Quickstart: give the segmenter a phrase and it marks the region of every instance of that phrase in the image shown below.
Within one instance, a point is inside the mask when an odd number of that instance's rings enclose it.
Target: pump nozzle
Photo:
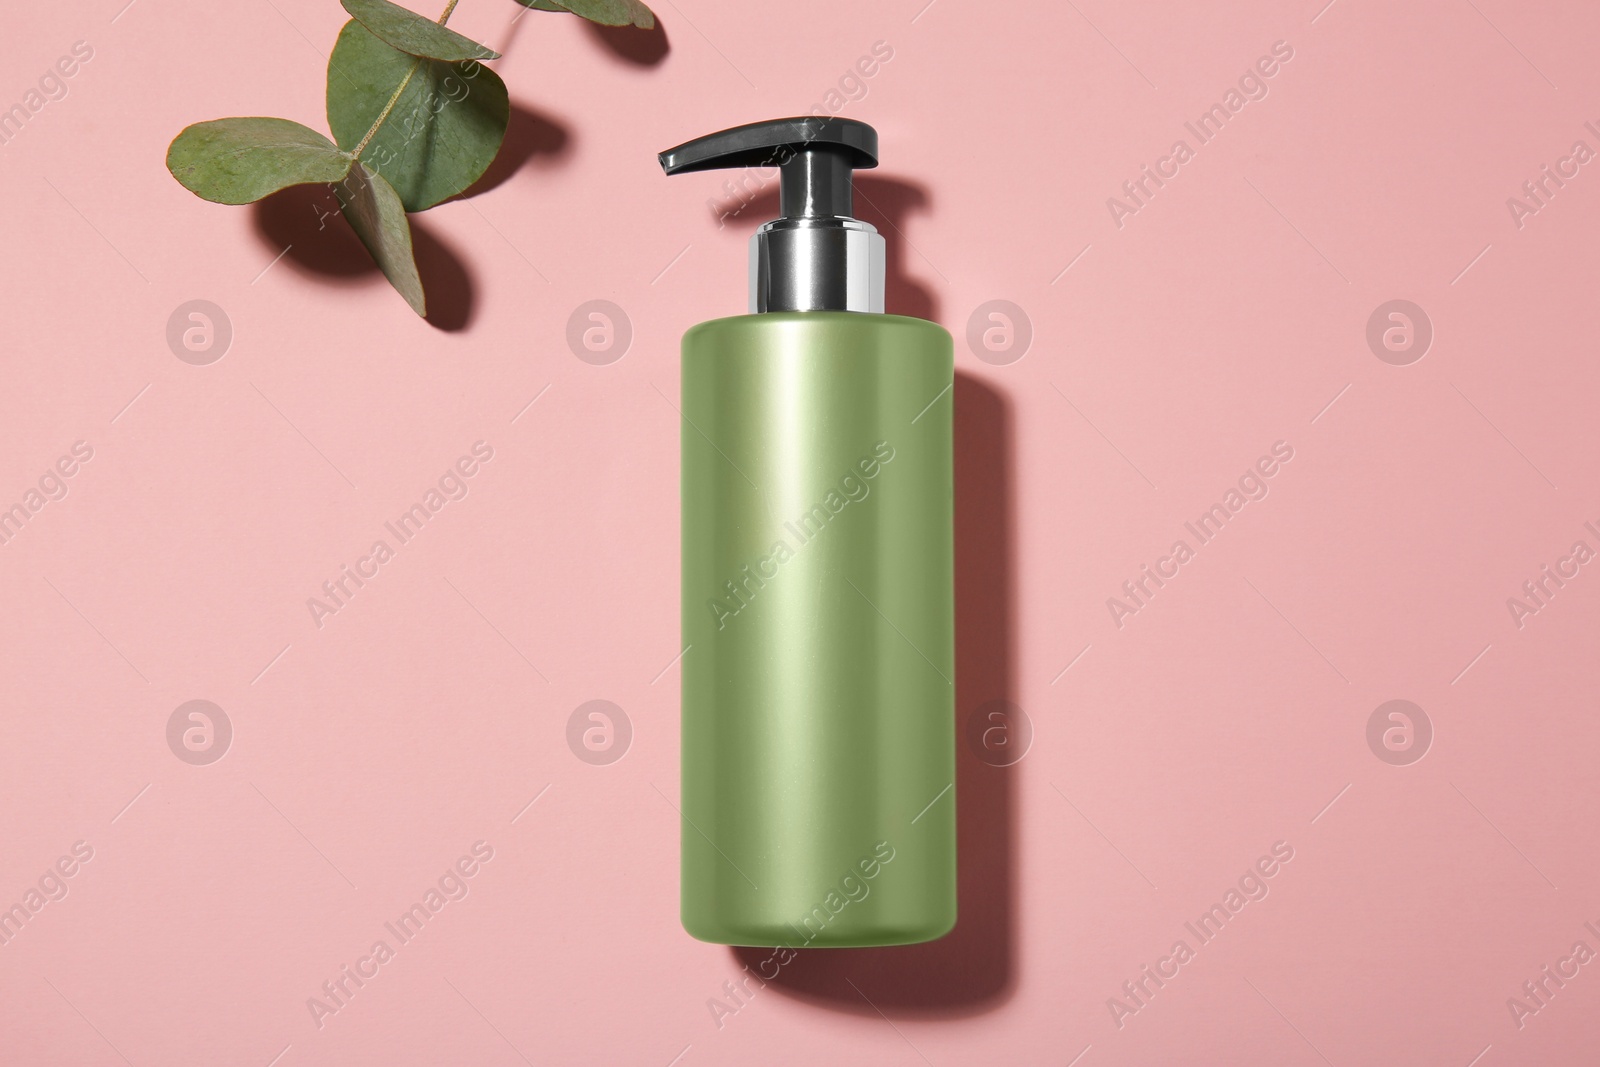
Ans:
[[[751,312],[829,310],[883,312],[884,242],[873,226],[853,218],[852,171],[877,166],[877,134],[871,126],[855,120],[809,116],[753,123],[704,136],[658,154],[665,174],[738,167],[777,168],[780,176],[780,218],[764,224],[751,240]]]

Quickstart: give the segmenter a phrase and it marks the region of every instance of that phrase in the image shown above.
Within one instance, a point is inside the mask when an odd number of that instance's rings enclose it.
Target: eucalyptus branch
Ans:
[[[414,59],[406,75],[389,99],[378,116],[353,150],[351,156],[357,160],[389,115],[421,65],[422,59]]]
[[[390,114],[421,65],[422,59],[416,58],[407,73],[371,126],[353,150],[352,157],[357,160]],[[446,24],[459,0],[449,0],[437,21],[441,26]]]
[[[501,58],[498,52],[445,27],[459,0],[439,0],[444,11],[433,21],[393,0],[336,0],[350,15],[328,57],[326,96],[329,135],[288,119],[255,116],[218,119],[187,125],[169,144],[165,165],[176,180],[203,200],[230,205],[254,204],[294,186],[334,186],[342,214],[387,279],[418,315],[427,316],[422,280],[416,265],[408,214],[427,210],[465,192],[484,175],[503,147],[512,109],[505,82],[477,61]],[[524,8],[568,12],[597,24],[653,29],[656,19],[643,0],[518,0]],[[373,143],[414,85],[419,69],[425,76],[403,118],[407,135]],[[382,173],[363,162],[368,150],[383,157]],[[456,75],[472,79],[470,91],[450,92],[461,80]],[[434,106],[441,86],[453,107]],[[370,108],[385,99],[375,119]]]

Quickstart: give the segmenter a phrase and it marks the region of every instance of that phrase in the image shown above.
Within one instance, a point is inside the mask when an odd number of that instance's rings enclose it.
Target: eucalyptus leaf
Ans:
[[[393,187],[382,177],[363,164],[358,163],[350,169],[347,179],[334,187],[344,215],[389,281],[419,316],[426,315],[425,296],[414,258],[410,227],[401,199]]]
[[[609,26],[633,26],[645,29],[654,29],[655,19],[651,9],[639,0],[517,0],[524,6],[536,10],[569,12],[596,23]]]
[[[284,188],[298,184],[339,182],[350,170],[352,159],[321,134],[294,121],[268,117],[237,117],[198,123],[186,127],[170,144],[166,162],[169,170],[178,181],[201,198],[218,203],[236,205],[251,203]]]
[[[329,125],[340,148],[353,152],[387,106],[397,87],[404,86],[388,115],[360,155],[361,161],[393,185],[407,211],[422,211],[469,188],[485,171],[500,149],[509,121],[509,98],[504,82],[493,72],[472,60],[450,63],[411,56],[383,42],[354,19],[346,24],[329,59],[326,95]]]
[[[341,0],[345,10],[382,41],[409,55],[450,62],[501,58],[500,54],[417,13],[386,0]]]

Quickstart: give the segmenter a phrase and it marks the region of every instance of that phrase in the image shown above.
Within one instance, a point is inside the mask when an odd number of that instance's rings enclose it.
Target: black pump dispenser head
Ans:
[[[665,174],[725,168],[778,168],[780,185],[780,217],[763,225],[752,238],[750,252],[751,312],[832,310],[882,313],[884,283],[884,241],[874,227],[853,217],[852,171],[877,166],[877,134],[871,126],[855,120],[809,116],[749,124],[701,137],[658,155]]]

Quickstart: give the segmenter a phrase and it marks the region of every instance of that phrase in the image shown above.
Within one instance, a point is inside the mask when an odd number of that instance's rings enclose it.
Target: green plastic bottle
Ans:
[[[884,243],[874,228],[851,217],[852,168],[876,166],[877,133],[861,122],[812,117],[753,124],[704,137],[660,154],[666,173],[741,166],[779,168],[782,214],[751,239],[751,314],[704,322],[687,331],[682,344],[682,763],[682,924],[695,938],[725,944],[799,948],[906,944],[942,937],[956,921],[952,481],[952,341],[945,329],[924,320],[883,314]]]

